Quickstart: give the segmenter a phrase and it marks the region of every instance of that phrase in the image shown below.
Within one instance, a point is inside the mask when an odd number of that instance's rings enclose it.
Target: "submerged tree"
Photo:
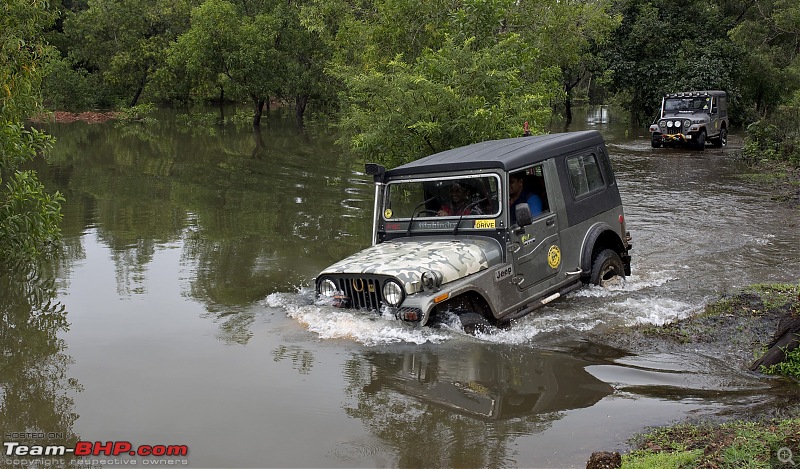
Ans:
[[[260,10],[252,14],[226,0],[208,0],[192,11],[190,29],[181,35],[170,51],[172,66],[185,68],[197,89],[221,88],[230,91],[232,95],[249,98],[254,110],[253,125],[259,126],[265,108],[271,96],[275,96],[279,87],[278,77],[284,74],[285,65],[276,48],[279,24],[269,10]]]
[[[4,262],[10,258],[31,257],[39,253],[46,244],[58,238],[61,215],[59,202],[63,200],[59,193],[48,194],[38,180],[35,171],[21,169],[23,164],[46,152],[52,144],[52,138],[41,131],[25,126],[25,120],[42,112],[40,86],[45,66],[53,50],[42,41],[42,30],[52,22],[52,15],[47,9],[47,3],[42,1],[4,0],[0,9],[0,257]]]

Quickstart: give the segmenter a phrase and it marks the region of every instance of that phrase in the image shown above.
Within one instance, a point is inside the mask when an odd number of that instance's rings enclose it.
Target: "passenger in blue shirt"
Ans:
[[[515,206],[520,203],[527,202],[530,208],[532,216],[535,217],[543,211],[542,199],[537,194],[532,194],[524,184],[524,176],[520,173],[514,173],[509,175],[510,213],[511,221],[511,225],[516,225],[516,219]]]

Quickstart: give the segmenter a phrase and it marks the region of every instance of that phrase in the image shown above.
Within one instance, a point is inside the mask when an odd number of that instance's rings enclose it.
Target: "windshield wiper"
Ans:
[[[462,211],[462,213],[459,218],[454,229],[453,233],[454,237],[457,234],[460,223],[463,218],[468,212],[470,210],[477,205],[488,200],[488,198],[482,198],[466,206]]]
[[[430,198],[425,200],[416,206],[412,211],[412,215],[409,221],[409,224],[407,230],[406,236],[410,236],[412,228],[413,222],[414,217],[418,209],[428,203],[436,199],[436,196],[434,196]]]

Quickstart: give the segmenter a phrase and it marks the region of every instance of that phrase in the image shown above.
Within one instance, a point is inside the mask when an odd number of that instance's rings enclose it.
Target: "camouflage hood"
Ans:
[[[502,257],[501,249],[495,241],[482,238],[460,238],[443,239],[401,239],[374,245],[336,263],[323,271],[320,275],[337,273],[386,275],[395,277],[403,283],[407,293],[411,294],[419,290],[419,282],[423,272],[431,270],[441,272],[443,284],[459,279],[498,264]]]

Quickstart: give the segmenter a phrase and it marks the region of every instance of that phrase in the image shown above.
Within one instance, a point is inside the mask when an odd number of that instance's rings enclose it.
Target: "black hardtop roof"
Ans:
[[[499,169],[510,171],[546,160],[555,156],[579,150],[588,146],[598,146],[604,143],[602,136],[597,130],[561,133],[486,141],[437,153],[403,165],[386,172],[387,177],[466,170]]]
[[[704,96],[725,96],[727,92],[718,90],[703,90],[699,91],[690,91],[674,93],[670,93],[665,96],[671,98],[695,97]]]

